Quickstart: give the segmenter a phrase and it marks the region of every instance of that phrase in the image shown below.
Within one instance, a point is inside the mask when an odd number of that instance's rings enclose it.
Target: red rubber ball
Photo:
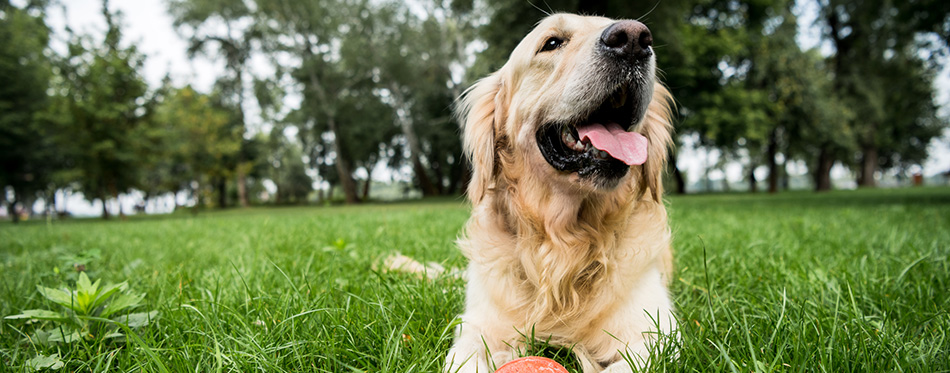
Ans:
[[[569,373],[562,365],[551,359],[542,357],[529,356],[513,360],[505,364],[498,369],[495,373],[534,373],[538,372],[545,373]]]

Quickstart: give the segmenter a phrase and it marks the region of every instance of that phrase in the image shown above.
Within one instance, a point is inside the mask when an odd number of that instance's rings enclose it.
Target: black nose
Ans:
[[[652,55],[652,51],[651,47],[653,39],[650,31],[643,23],[632,20],[623,20],[612,24],[605,29],[601,36],[601,43],[607,52],[614,55],[628,59],[644,59]]]

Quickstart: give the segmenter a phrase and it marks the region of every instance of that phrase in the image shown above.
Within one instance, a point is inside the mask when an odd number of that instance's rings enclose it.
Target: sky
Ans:
[[[199,91],[208,92],[215,79],[224,68],[223,62],[213,62],[201,56],[190,60],[186,54],[187,42],[174,29],[171,17],[167,14],[165,0],[111,0],[110,8],[121,11],[125,43],[134,43],[146,56],[144,76],[152,87],[157,87],[167,73],[176,85],[190,84]],[[64,48],[64,26],[69,25],[75,32],[102,35],[106,27],[101,12],[101,0],[61,0],[63,7],[55,6],[49,13],[49,23],[55,33],[52,45],[60,51]],[[701,177],[704,164],[715,164],[718,157],[718,151],[709,152],[689,146],[688,144],[680,148],[679,162],[680,168],[685,170],[692,183]],[[930,144],[931,159],[927,161],[922,171],[927,177],[950,169],[950,129],[941,139]],[[814,2],[802,2],[799,8],[801,33],[799,39],[800,44],[809,47],[819,45],[820,30],[810,25],[817,15],[816,6],[806,6]],[[938,94],[937,101],[944,116],[950,115],[950,68],[946,62],[936,82]],[[725,170],[729,180],[742,180],[742,165],[732,165]],[[272,70],[262,58],[251,61],[251,69],[260,73],[265,73]],[[835,171],[839,177],[848,174],[842,167]],[[387,175],[374,174],[374,178],[388,179]],[[253,108],[248,114],[253,117]]]
[[[166,73],[170,73],[175,82],[192,84],[197,90],[208,91],[219,71],[224,69],[224,63],[213,63],[204,58],[189,59],[186,53],[188,44],[174,29],[172,19],[168,14],[164,0],[111,0],[110,5],[111,9],[122,11],[123,43],[134,43],[142,53],[147,55],[144,75],[152,87],[159,85]],[[65,7],[65,15],[62,7],[56,6],[49,10],[48,23],[59,36],[54,38],[53,48],[62,48],[65,35],[64,26],[69,25],[75,32],[95,35],[101,37],[107,27],[101,13],[101,0],[60,0]]]

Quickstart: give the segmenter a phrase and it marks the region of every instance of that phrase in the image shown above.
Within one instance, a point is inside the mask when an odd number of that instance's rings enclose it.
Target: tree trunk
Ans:
[[[682,195],[686,194],[686,183],[682,171],[678,168],[677,161],[677,156],[676,152],[671,152],[670,155],[669,165],[672,169],[672,173],[676,184],[675,191],[676,194]]]
[[[68,214],[68,201],[71,193],[68,188],[64,188],[66,189],[63,189],[63,200],[62,209],[57,213],[63,216],[67,216]]]
[[[237,177],[236,183],[237,183],[238,202],[240,207],[244,208],[248,207],[247,186],[247,181],[246,160],[244,159],[245,151],[244,147],[247,142],[243,140],[243,135],[247,132],[245,120],[244,107],[244,87],[243,80],[246,58],[235,64],[234,65],[238,84],[239,88],[237,93],[238,97],[238,112],[241,129],[242,139],[242,149],[240,150],[236,169]],[[238,44],[237,42],[232,44]]]
[[[359,202],[356,184],[352,177],[352,168],[348,159],[341,143],[343,138],[336,122],[334,114],[330,108],[326,113],[326,119],[328,128],[334,136],[332,147],[336,155],[335,167],[337,171],[347,204],[355,204]],[[316,99],[323,102],[317,104],[326,105],[326,102],[330,96],[325,90],[320,81],[313,68],[309,68],[308,73],[311,87],[316,95]],[[312,51],[312,46],[309,41],[305,41],[307,48],[305,48],[304,53],[308,58],[314,58]]]
[[[862,158],[857,181],[857,185],[861,187],[875,187],[876,185],[875,175],[878,164],[878,150],[876,146],[870,145],[862,147]]]
[[[779,182],[780,189],[785,190],[790,190],[790,178],[789,178],[786,165],[787,165],[788,159],[784,158],[782,162],[780,163],[778,167],[780,171]]]
[[[375,169],[377,163],[375,156],[370,156],[367,162],[363,167],[366,171],[367,175],[367,178],[363,184],[361,199],[363,201],[369,201],[369,197],[371,186],[372,179],[372,175]]]
[[[109,220],[110,218],[110,214],[107,207],[107,199],[105,198],[99,198],[102,202],[102,214],[101,216],[103,220]]]
[[[362,199],[364,201],[368,201],[370,190],[371,182],[371,178],[368,177],[364,184]]]
[[[23,199],[21,201],[22,206],[22,210],[26,215],[28,219],[34,217],[33,207],[37,198],[33,195],[25,194]]]
[[[247,194],[247,176],[243,165],[239,165],[237,172],[237,191],[239,203],[240,207],[245,208],[249,206],[249,202]]]
[[[355,204],[360,202],[357,190],[356,182],[352,179],[352,168],[349,161],[346,157],[341,142],[343,137],[340,132],[334,118],[328,115],[327,122],[330,131],[334,134],[333,149],[336,154],[335,165],[341,184],[347,204]]]
[[[195,200],[195,204],[191,211],[193,216],[197,216],[200,208],[201,208],[203,202],[202,199],[202,185],[199,183],[191,190],[193,199]]]
[[[703,164],[703,179],[705,188],[705,192],[708,193],[712,192],[713,190],[712,182],[709,175],[710,169],[710,161],[709,163],[710,154],[709,156],[710,151],[706,148],[705,154],[705,158]]]
[[[403,134],[406,138],[410,152],[410,159],[413,166],[414,173],[422,190],[424,196],[430,196],[438,194],[438,190],[426,172],[426,170],[421,161],[422,149],[417,135],[414,130],[414,125],[411,118],[406,114],[401,115],[397,113],[397,119]],[[405,101],[399,91],[399,87],[394,84],[389,87],[393,98],[396,102],[396,107],[401,107],[408,111],[406,107]]]
[[[444,194],[445,189],[443,184],[444,176],[443,168],[439,162],[431,162],[432,170],[435,181],[434,185],[436,190],[436,194],[440,195]]]
[[[119,194],[117,193],[114,197],[115,200],[117,204],[118,214],[120,219],[122,220],[126,220],[127,218],[126,214],[124,213],[123,206],[122,206]]]
[[[421,162],[421,160],[416,153],[410,150],[414,173],[419,183],[424,196],[430,196],[437,195],[438,193],[437,189],[427,174],[425,168]]]
[[[828,145],[823,145],[820,150],[815,172],[814,176],[815,190],[819,192],[831,190],[831,181],[830,172],[835,160],[832,156]]]
[[[55,189],[47,189],[44,191],[44,195],[43,199],[45,200],[44,214],[46,218],[48,225],[55,216],[55,203],[56,193]]]
[[[755,170],[758,166],[754,164],[750,164],[748,175],[749,189],[750,193],[757,193],[757,182],[755,174]]]
[[[777,131],[773,130],[770,134],[769,141],[767,148],[767,165],[769,169],[768,182],[768,191],[770,194],[774,194],[778,192],[779,182],[779,173],[780,171],[776,160],[778,144]]]
[[[215,188],[217,189],[218,199],[218,208],[223,209],[227,207],[227,194],[226,185],[227,185],[225,177],[220,177],[215,180]]]
[[[18,214],[16,210],[17,201],[15,198],[13,201],[8,203],[7,206],[8,215],[9,215],[13,223],[19,223],[20,219]]]
[[[675,163],[672,167],[673,167],[673,174],[676,185],[676,194],[683,195],[687,193],[686,184],[685,179],[682,172]]]

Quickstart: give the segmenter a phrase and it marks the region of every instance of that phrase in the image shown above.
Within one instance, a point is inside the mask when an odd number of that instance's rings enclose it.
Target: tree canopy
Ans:
[[[101,14],[107,26],[103,36],[66,32],[66,52],[50,49],[45,1],[33,1],[19,7],[0,0],[0,129],[0,182],[9,214],[39,198],[49,199],[57,189],[75,190],[103,204],[103,215],[108,216],[107,202],[135,189],[149,198],[171,194],[192,204],[221,207],[265,202],[301,203],[329,197],[338,188],[347,204],[369,199],[372,174],[405,175],[422,195],[457,194],[465,188],[470,171],[462,156],[458,125],[452,117],[453,102],[471,82],[501,66],[517,42],[547,13],[562,11],[642,20],[653,32],[660,76],[677,100],[677,139],[694,139],[699,148],[718,151],[725,161],[743,164],[750,191],[758,188],[757,170],[767,170],[768,191],[788,188],[788,163],[807,164],[815,190],[832,188],[830,170],[837,164],[852,170],[859,185],[873,186],[884,172],[902,174],[927,160],[927,146],[947,128],[947,118],[939,117],[934,82],[950,46],[950,9],[946,1],[732,0],[673,0],[657,2],[550,0],[542,3],[508,0],[329,1],[165,0],[178,34],[189,42],[188,56],[216,61],[224,66],[209,93],[167,80],[152,88],[141,75],[146,57],[123,38],[123,18],[104,0]],[[818,48],[804,49],[800,43],[801,8],[809,3],[817,9],[815,26],[823,32]],[[686,180],[675,158],[670,167],[679,192],[686,192]],[[254,60],[268,62],[267,72],[250,68]]]

